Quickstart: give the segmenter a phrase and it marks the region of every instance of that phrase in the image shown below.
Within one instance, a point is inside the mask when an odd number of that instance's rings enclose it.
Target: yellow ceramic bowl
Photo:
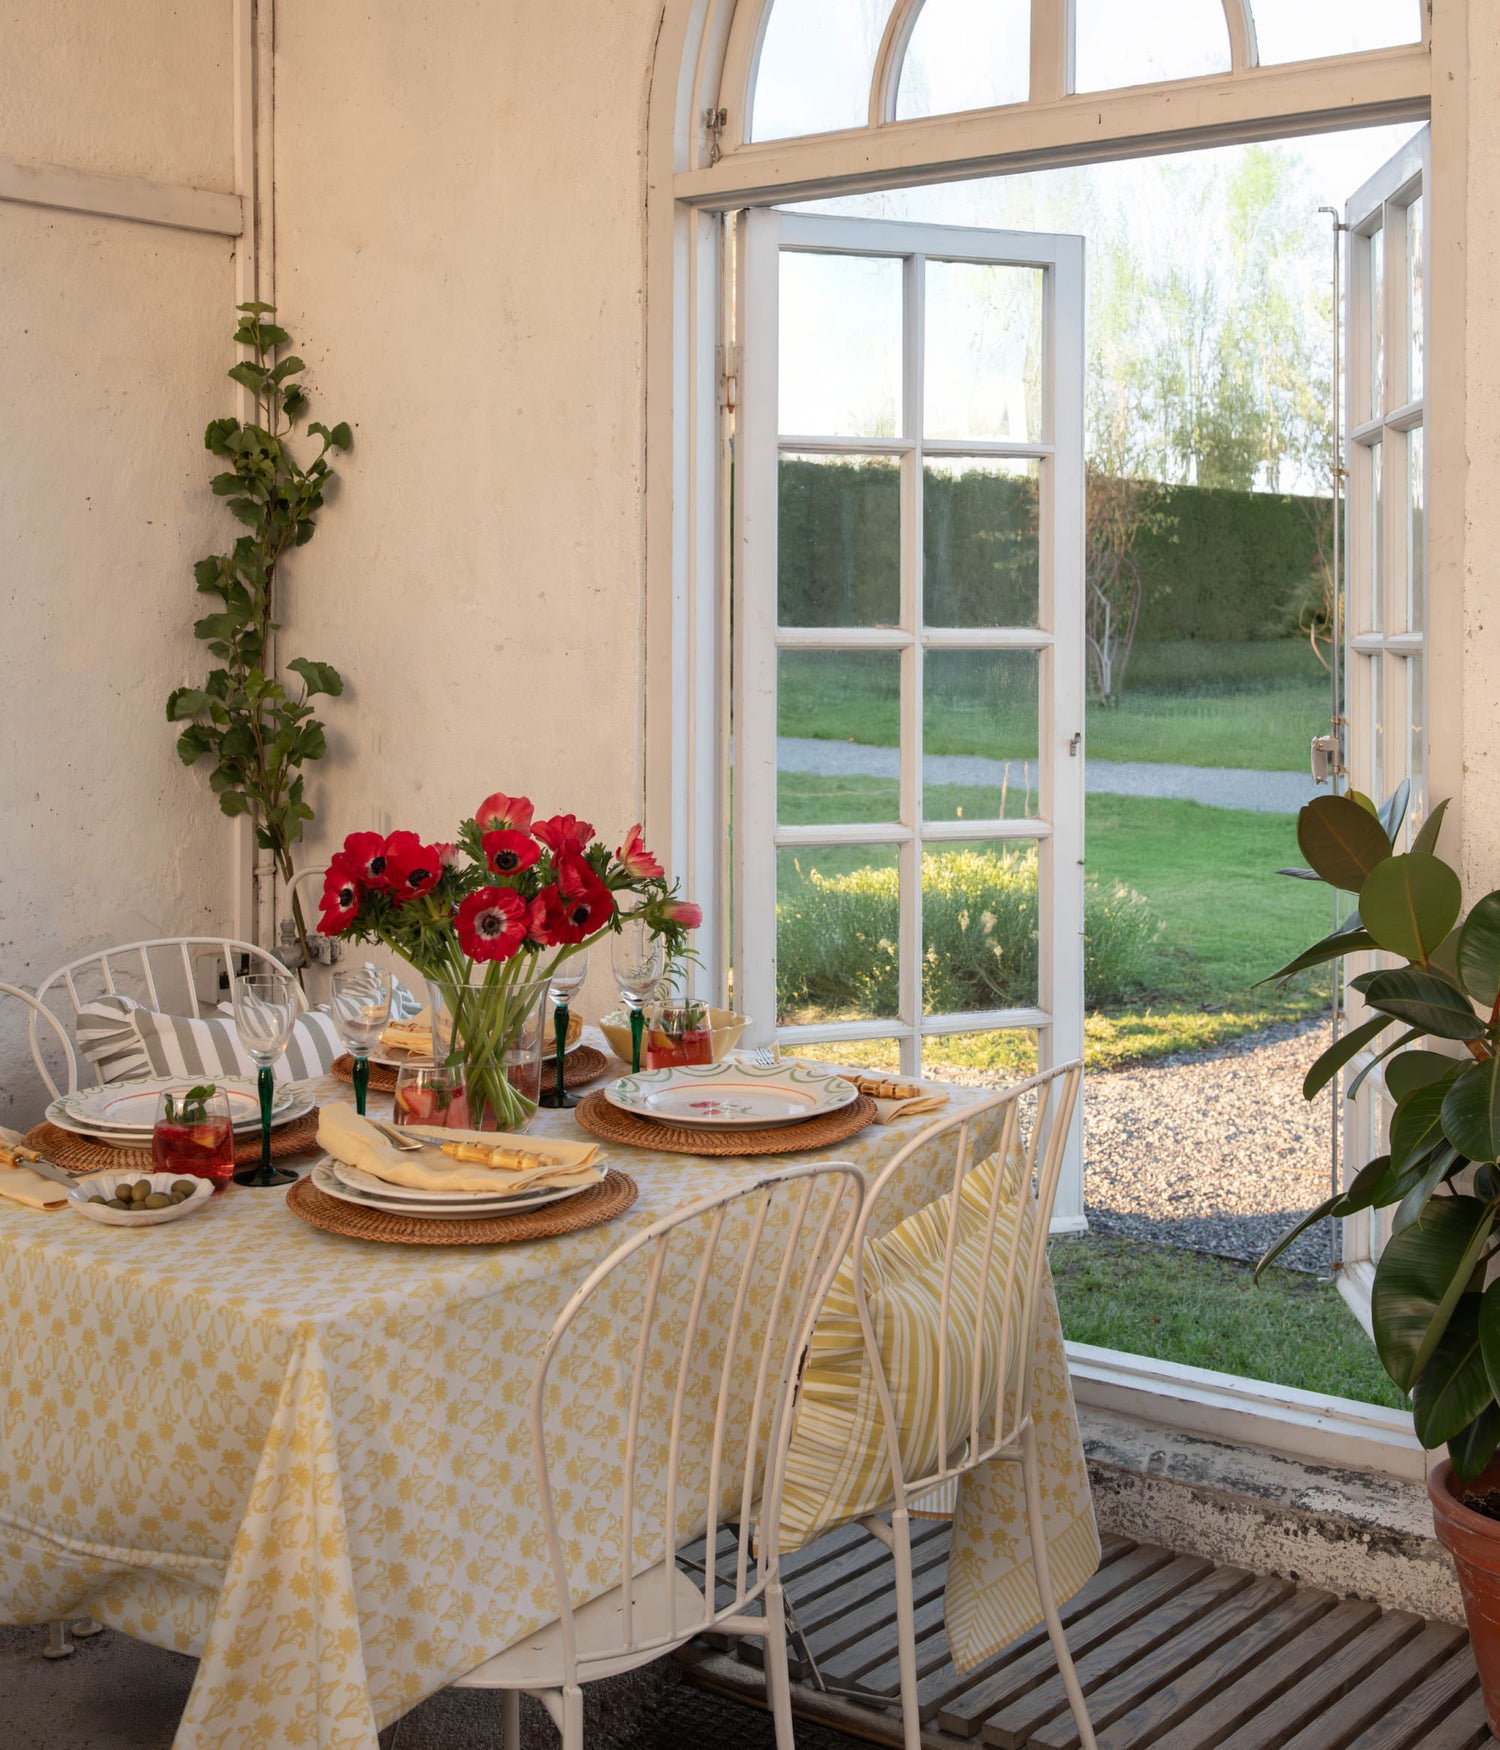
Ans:
[[[733,1051],[749,1023],[749,1018],[717,1007],[708,1010],[710,1020],[712,1060],[717,1063]],[[618,1010],[597,1023],[614,1054],[628,1066],[631,1060],[632,1042],[628,1014],[625,1010]]]

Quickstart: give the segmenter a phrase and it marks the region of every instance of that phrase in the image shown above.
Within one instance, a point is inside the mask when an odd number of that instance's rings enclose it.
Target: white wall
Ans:
[[[0,715],[0,979],[32,986],[64,959],[95,945],[228,923],[228,831],[204,783],[179,765],[162,708],[168,689],[203,672],[191,562],[222,540],[226,526],[208,493],[204,424],[231,407],[233,256],[227,239],[0,202],[0,300],[6,344],[0,415],[0,640],[5,660],[5,709]],[[229,0],[173,5],[163,0],[26,0],[5,7],[0,30],[0,154],[24,161],[233,189]],[[0,1121],[34,1117],[35,1087],[10,1005],[0,1004]]]

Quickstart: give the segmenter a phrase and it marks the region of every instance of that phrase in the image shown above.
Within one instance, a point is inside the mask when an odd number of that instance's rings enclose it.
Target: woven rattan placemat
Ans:
[[[609,1062],[605,1054],[592,1047],[580,1046],[564,1054],[564,1086],[570,1088],[587,1084],[605,1073]],[[380,1092],[394,1092],[399,1071],[397,1067],[371,1062],[368,1089]],[[352,1082],[353,1060],[348,1053],[335,1058],[330,1067],[331,1073],[346,1082]],[[551,1085],[555,1072],[555,1056],[549,1054],[543,1057],[542,1070],[543,1087]]]
[[[309,1179],[301,1179],[287,1190],[287,1204],[300,1218],[323,1231],[387,1243],[441,1245],[492,1245],[551,1237],[591,1227],[625,1212],[636,1200],[639,1191],[634,1179],[613,1169],[600,1183],[563,1201],[513,1215],[450,1221],[416,1218],[342,1202],[318,1190]]]
[[[605,1140],[651,1149],[705,1156],[751,1156],[798,1152],[841,1141],[876,1120],[877,1103],[865,1095],[837,1111],[791,1125],[755,1130],[722,1131],[679,1127],[636,1116],[611,1105],[602,1090],[586,1096],[573,1111],[582,1127]]]
[[[92,1140],[43,1121],[26,1134],[25,1143],[62,1168],[82,1174],[115,1168],[138,1169],[150,1154],[149,1138],[142,1149],[123,1148]],[[318,1108],[271,1131],[271,1153],[274,1159],[304,1154],[317,1149]],[[260,1137],[258,1131],[236,1137],[235,1161],[237,1165],[258,1163],[260,1156]]]

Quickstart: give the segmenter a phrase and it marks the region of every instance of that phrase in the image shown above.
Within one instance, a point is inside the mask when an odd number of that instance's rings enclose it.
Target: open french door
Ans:
[[[1345,426],[1348,436],[1346,507],[1347,562],[1344,587],[1346,760],[1350,785],[1381,803],[1406,780],[1411,790],[1403,836],[1409,844],[1431,804],[1426,790],[1427,466],[1426,450],[1427,210],[1430,130],[1423,128],[1347,204],[1344,302],[1346,315]],[[1343,1101],[1343,1180],[1346,1186],[1367,1162],[1385,1150],[1390,1105],[1379,1068],[1365,1079],[1353,1102]],[[1389,1231],[1389,1211],[1368,1211],[1343,1221],[1341,1289],[1367,1327],[1374,1266]],[[1345,962],[1346,979],[1368,969],[1379,958],[1366,953]],[[1345,986],[1351,1026],[1366,1018],[1361,998]],[[1369,1059],[1361,1056],[1344,1075],[1351,1079]]]
[[[738,403],[734,445],[733,766],[734,996],[762,1044],[885,1044],[912,1077],[938,1037],[1012,1030],[1034,1040],[1039,1068],[1083,1055],[1084,323],[1083,239],[760,211],[741,214],[735,238]],[[1081,1119],[1076,1121],[1056,1208],[1059,1228],[1083,1226]],[[1004,919],[981,895],[993,889],[1016,903]]]

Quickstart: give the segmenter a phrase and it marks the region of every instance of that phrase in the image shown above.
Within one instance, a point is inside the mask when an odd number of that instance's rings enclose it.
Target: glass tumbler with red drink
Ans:
[[[405,1063],[398,1068],[393,1107],[393,1120],[396,1125],[426,1125],[431,1127],[468,1130],[471,1126],[463,1064]]]
[[[230,1181],[235,1165],[235,1139],[227,1094],[213,1083],[175,1086],[161,1091],[152,1138],[153,1165],[157,1171],[208,1179],[218,1192]]]
[[[646,1045],[646,1067],[651,1070],[712,1062],[712,1040],[707,1009],[704,1004],[695,1002],[664,1002],[653,1005],[649,1015]]]

